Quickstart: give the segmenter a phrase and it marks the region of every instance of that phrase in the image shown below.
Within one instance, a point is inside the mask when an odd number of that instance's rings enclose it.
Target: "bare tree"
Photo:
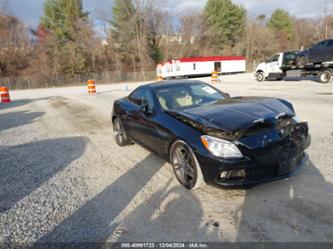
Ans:
[[[274,33],[271,31],[261,19],[257,20],[248,19],[247,23],[246,32],[247,33],[246,38],[246,56],[248,60],[253,61],[258,61],[262,60],[273,53],[278,51],[279,47],[277,43],[272,42],[275,37]]]
[[[3,75],[7,75],[12,74],[17,75],[18,71],[28,66],[28,62],[27,57],[31,51],[31,48],[27,30],[23,23],[16,18],[16,17],[5,14],[0,14],[0,73]]]
[[[296,19],[295,17],[294,22],[294,28],[296,47],[298,49],[305,48],[309,47],[315,43],[319,39],[317,31],[318,29],[318,23],[317,21],[313,19],[306,18]]]

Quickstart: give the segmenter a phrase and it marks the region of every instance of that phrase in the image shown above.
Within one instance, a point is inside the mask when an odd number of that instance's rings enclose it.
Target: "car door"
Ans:
[[[125,129],[129,137],[135,140],[137,140],[137,129],[138,129],[136,120],[137,118],[137,114],[140,108],[142,99],[144,94],[144,89],[140,88],[136,90],[129,96],[128,100],[129,99],[127,106],[126,104],[125,112],[122,117],[122,121]]]
[[[267,64],[269,74],[274,73],[280,73],[281,71],[280,66],[281,68],[280,62],[279,64],[280,59],[279,61],[281,55],[279,54],[275,54],[269,61]]]
[[[165,151],[165,146],[167,143],[169,135],[167,131],[164,127],[159,121],[159,116],[160,114],[157,110],[154,96],[152,91],[148,88],[144,88],[140,95],[141,99],[140,99],[138,107],[132,111],[131,116],[132,127],[132,131],[131,135],[134,140],[142,145],[158,154],[163,155]]]
[[[310,48],[309,51],[309,62],[312,63],[324,62],[325,61],[327,56],[326,55],[326,47],[327,41],[323,41]]]

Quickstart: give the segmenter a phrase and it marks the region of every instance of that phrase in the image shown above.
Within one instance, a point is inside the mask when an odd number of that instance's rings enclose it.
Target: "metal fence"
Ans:
[[[110,72],[93,73],[89,74],[65,75],[54,75],[50,76],[44,75],[34,75],[26,77],[21,76],[19,77],[8,77],[0,78],[0,85],[7,86],[10,90],[19,89],[23,89],[44,88],[55,87],[72,86],[85,84],[90,79],[94,79],[98,83],[113,83],[128,82],[147,81],[156,79],[156,72],[136,72],[126,73],[115,71],[108,71]]]

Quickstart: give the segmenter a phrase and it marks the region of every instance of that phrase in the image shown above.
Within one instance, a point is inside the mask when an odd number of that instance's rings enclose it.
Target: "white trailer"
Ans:
[[[185,58],[174,60],[168,61],[164,63],[157,66],[157,76],[164,79],[170,78],[187,77],[210,76],[213,72],[217,72],[221,74],[236,73],[246,72],[246,58],[241,56],[216,56],[214,57],[205,57]]]

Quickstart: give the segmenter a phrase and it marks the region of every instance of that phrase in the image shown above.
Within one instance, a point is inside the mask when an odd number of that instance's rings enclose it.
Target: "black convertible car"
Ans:
[[[333,39],[328,39],[330,40],[325,40],[320,42],[316,44],[312,47],[306,50],[300,52],[297,56],[297,61],[296,61],[298,66],[303,66],[309,63],[317,63],[328,62],[333,61]]]
[[[280,179],[287,177],[303,164],[306,158],[304,151],[310,144],[310,137],[308,133],[308,125],[297,120],[292,104],[281,99],[258,97],[232,97],[205,83],[198,81],[175,81],[157,83],[141,86],[134,91],[130,95],[115,102],[112,115],[115,141],[121,146],[137,143],[156,153],[171,163],[177,178],[182,185],[189,189],[195,189],[206,183],[227,187],[231,186],[252,185],[263,182]]]

